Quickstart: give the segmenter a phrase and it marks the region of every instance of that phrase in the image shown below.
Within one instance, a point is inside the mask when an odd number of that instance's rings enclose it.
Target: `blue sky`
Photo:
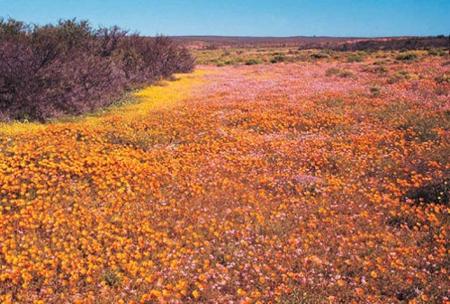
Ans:
[[[228,35],[251,36],[291,36],[300,35],[313,36],[385,36],[450,34],[450,0],[271,0],[108,0],[0,0],[0,15],[38,24],[54,22],[61,18],[89,19],[93,25],[103,25],[107,26],[116,24],[126,29],[135,30],[147,35],[161,34],[172,35]]]

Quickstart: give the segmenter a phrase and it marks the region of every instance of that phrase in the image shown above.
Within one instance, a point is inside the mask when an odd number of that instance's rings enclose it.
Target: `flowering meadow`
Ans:
[[[3,123],[0,127],[0,303],[410,303],[449,303],[449,173],[450,89],[448,57],[422,53],[404,59],[393,53],[378,52],[353,61],[343,52],[339,58],[314,56],[313,60],[218,67],[207,65],[199,66],[197,71],[137,92],[133,102],[83,117],[46,123]]]

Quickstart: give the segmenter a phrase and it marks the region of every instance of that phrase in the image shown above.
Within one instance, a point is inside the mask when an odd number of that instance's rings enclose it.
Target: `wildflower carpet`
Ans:
[[[439,303],[447,301],[448,275],[448,173],[449,166],[448,83],[434,81],[446,69],[437,58],[425,58],[421,64],[394,64],[389,67],[391,74],[403,68],[420,77],[389,82],[387,77],[363,68],[370,63],[297,63],[216,68],[204,66],[198,71],[138,92],[134,102],[91,116],[46,124],[18,123],[1,125],[0,133],[0,302],[47,303],[336,303],[394,303],[398,302]],[[327,72],[331,65],[352,72],[343,77]]]

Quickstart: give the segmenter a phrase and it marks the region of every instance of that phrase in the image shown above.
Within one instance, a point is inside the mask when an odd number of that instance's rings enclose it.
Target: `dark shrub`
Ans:
[[[398,82],[398,81],[407,80],[411,78],[411,76],[408,71],[404,71],[402,70],[397,72],[388,79],[388,83],[392,84]]]
[[[397,214],[399,215],[394,215],[387,218],[386,220],[386,224],[390,226],[395,228],[399,228],[403,226],[410,228],[408,229],[413,229],[417,222],[417,219],[410,215],[402,214]]]
[[[444,74],[435,78],[435,81],[440,84],[450,83],[450,76],[446,74]]]
[[[270,61],[271,63],[275,63],[284,62],[286,58],[285,55],[282,54],[278,54],[274,56]]]
[[[380,88],[376,86],[373,86],[369,88],[370,93],[372,97],[377,97],[381,94],[381,90]]]
[[[345,70],[343,70],[339,72],[338,76],[342,78],[346,78],[353,77],[354,75],[351,71]]]
[[[356,62],[362,62],[364,60],[362,55],[358,54],[349,54],[347,58],[347,62],[351,63]]]
[[[411,141],[415,140],[421,142],[433,141],[437,141],[440,139],[440,135],[436,130],[437,128],[448,129],[450,121],[446,118],[444,114],[437,116],[432,116],[424,114],[419,112],[412,111],[403,113],[401,121],[397,126],[398,129],[408,131],[407,135],[405,135],[405,139]]]
[[[112,287],[116,286],[120,284],[120,278],[117,273],[110,269],[107,269],[102,275],[102,279],[108,286]]]
[[[342,78],[346,78],[354,76],[352,75],[354,74],[350,71],[346,70],[342,70],[338,68],[333,67],[328,69],[327,68],[325,75],[328,76],[337,76]]]
[[[323,52],[316,52],[318,53],[314,53],[309,56],[313,59],[321,59],[328,58],[331,56]]]
[[[79,21],[73,20],[61,21],[56,25],[30,26],[18,21],[0,19],[0,116],[4,119],[18,119],[45,120],[57,116],[79,114],[108,105],[121,95],[125,90],[150,83],[161,78],[166,78],[177,72],[190,72],[194,66],[193,59],[186,49],[180,48],[171,39],[164,37],[147,38],[136,35],[129,35],[118,27],[93,29],[87,21]]]
[[[330,68],[329,67],[326,71],[325,75],[328,76],[333,76],[337,75],[342,71],[338,68],[334,67]]]
[[[405,53],[401,53],[396,56],[395,59],[401,61],[412,61],[418,58],[417,54],[409,52]]]
[[[258,60],[254,59],[250,59],[246,61],[245,64],[248,65],[255,65],[260,63]]]
[[[389,71],[388,70],[385,66],[381,65],[379,65],[372,69],[373,74],[374,73],[383,75],[385,74]]]
[[[420,187],[411,189],[405,194],[405,198],[408,198],[419,204],[420,203],[426,204],[433,203],[447,205],[449,204],[450,194],[450,190],[449,179],[445,179],[440,181],[436,181],[422,186]]]
[[[435,48],[443,49],[447,48],[448,44],[448,37],[439,35],[441,36],[419,37],[407,37],[403,38],[381,39],[381,40],[377,38],[360,40],[355,42],[353,41],[342,43],[333,43],[328,47],[335,50],[344,51],[359,51],[363,50],[366,51],[389,50],[413,50]]]

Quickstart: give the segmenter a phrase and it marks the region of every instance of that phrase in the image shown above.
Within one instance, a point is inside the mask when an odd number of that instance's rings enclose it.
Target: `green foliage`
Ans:
[[[317,53],[313,53],[309,56],[313,59],[321,59],[330,58],[330,55],[324,52],[315,52]]]
[[[331,67],[333,68],[329,68],[327,69],[325,74],[327,75],[325,76],[334,76],[339,74],[340,71],[341,70],[335,67]]]
[[[109,286],[112,287],[116,286],[120,284],[120,278],[117,273],[110,269],[106,269],[108,270],[105,270],[102,276],[102,280]]]
[[[410,73],[408,71],[400,70],[402,71],[398,71],[388,79],[388,83],[391,84],[395,83],[402,80],[409,80],[411,77]]]
[[[256,65],[261,63],[259,60],[255,59],[251,58],[253,59],[248,59],[245,63],[245,65]]]
[[[280,301],[276,302],[279,304],[318,304],[325,303],[327,302],[325,298],[326,297],[321,296],[319,292],[303,292],[299,289],[295,289],[291,294],[285,295],[281,297]]]
[[[433,141],[438,140],[439,136],[435,128],[439,128],[448,129],[450,126],[450,122],[448,118],[436,116],[430,117],[423,113],[419,113],[411,111],[410,112],[404,113],[398,128],[402,130],[408,130],[413,133],[406,139],[411,140],[416,140],[420,142]]]
[[[415,53],[411,52],[404,52],[406,53],[401,53],[396,56],[395,59],[401,61],[413,61],[417,59],[418,57],[419,56]]]
[[[347,58],[347,62],[351,63],[356,62],[362,62],[364,59],[361,55],[357,54],[350,54]]]
[[[354,74],[350,71],[346,70],[342,70],[338,75],[339,77],[344,78],[349,78],[354,76]]]
[[[286,60],[286,56],[282,54],[278,54],[274,56],[270,61],[271,63],[275,63],[284,62]]]
[[[327,77],[328,76],[337,76],[342,78],[346,78],[354,76],[352,72],[347,70],[342,70],[338,68],[334,67],[327,69],[325,73]]]
[[[448,52],[447,50],[440,48],[434,48],[427,51],[428,55],[433,56],[445,56]]]
[[[388,70],[386,67],[382,65],[379,65],[375,67],[372,71],[377,74],[385,74],[389,71]]]

